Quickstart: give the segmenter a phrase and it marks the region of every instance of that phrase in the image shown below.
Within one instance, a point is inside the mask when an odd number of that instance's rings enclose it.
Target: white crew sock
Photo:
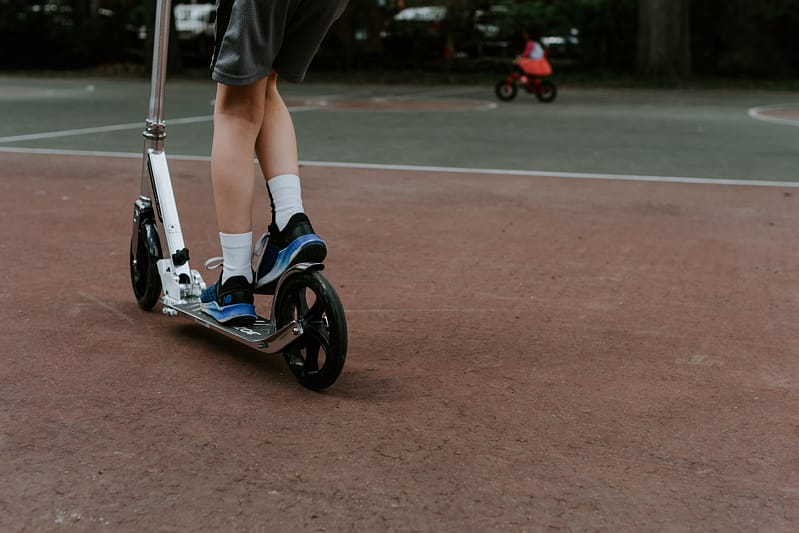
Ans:
[[[253,279],[252,270],[252,232],[240,234],[228,234],[219,232],[223,256],[223,263],[222,283],[234,276],[243,276],[251,283]]]
[[[300,180],[298,176],[290,174],[283,174],[269,179],[267,183],[271,196],[274,208],[274,217],[278,230],[283,230],[291,217],[295,214],[304,212],[302,202]]]

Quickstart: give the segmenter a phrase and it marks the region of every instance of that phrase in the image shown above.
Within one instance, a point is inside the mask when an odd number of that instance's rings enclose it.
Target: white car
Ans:
[[[181,39],[191,39],[197,37],[206,36],[213,37],[216,17],[216,8],[215,4],[176,4],[174,8],[175,27]]]

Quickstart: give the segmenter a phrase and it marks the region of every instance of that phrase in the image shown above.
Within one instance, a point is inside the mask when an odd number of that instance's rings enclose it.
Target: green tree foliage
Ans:
[[[639,46],[639,0],[406,0],[407,5],[448,5],[450,14],[430,46],[418,47],[426,52],[426,61],[414,56],[413,46],[398,47],[404,64],[433,65],[442,58],[444,49],[453,41],[456,50],[477,58],[483,54],[480,32],[476,28],[474,12],[503,6],[504,10],[496,15],[504,37],[512,42],[506,53],[517,53],[522,50],[521,33],[525,29],[545,35],[569,36],[574,28],[578,31],[579,46],[568,51],[571,68],[634,73]],[[152,17],[155,0],[0,0],[0,68],[78,68],[129,60],[147,63],[151,54],[146,43],[137,36],[139,27]],[[795,46],[795,36],[799,23],[799,0],[689,0],[690,64],[695,75],[730,76],[796,77],[799,70],[799,47]],[[351,0],[348,10],[327,39],[320,55],[332,58],[330,64],[385,65],[388,57],[379,35],[382,27],[393,14],[391,1],[380,3],[375,0]],[[172,57],[169,65],[177,64]]]
[[[799,47],[795,46],[797,28],[799,28],[799,0],[770,0],[762,2],[747,0],[690,0],[689,13],[690,56],[689,63],[695,75],[795,77],[799,71]],[[580,66],[589,69],[602,69],[620,72],[631,72],[635,69],[638,47],[639,15],[638,0],[502,0],[508,8],[506,23],[518,29],[534,27],[546,34],[562,34],[573,26],[579,30],[580,42]]]
[[[693,0],[691,17],[693,22],[691,48],[695,71],[706,75],[744,76],[795,77],[799,69],[799,49],[796,45],[796,33],[799,26],[799,0],[770,0],[762,2],[753,2],[749,0]]]
[[[79,10],[70,2],[63,0],[44,0],[40,3],[23,0],[0,0],[0,65],[4,68],[48,68],[52,69],[86,67],[122,59],[129,51],[135,36],[127,23],[129,9],[123,0],[117,2],[118,6],[111,2],[104,2],[108,7],[92,16],[86,16],[85,10]]]
[[[631,67],[635,55],[636,7],[636,0],[534,0],[520,1],[506,0],[501,4],[507,8],[502,24],[512,27],[517,36],[524,30],[543,35],[553,35],[566,36],[576,29],[580,45],[570,54],[576,57],[581,65],[604,69],[625,70]]]

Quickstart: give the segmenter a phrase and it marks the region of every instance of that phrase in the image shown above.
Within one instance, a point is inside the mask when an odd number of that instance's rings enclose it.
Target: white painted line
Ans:
[[[144,121],[140,122],[77,129],[64,130],[4,137],[0,137],[0,143],[5,143],[56,138],[60,137],[120,131],[139,128],[144,129]],[[167,124],[184,124],[202,122],[212,120],[212,115],[204,115],[206,116],[190,117],[169,120]]]
[[[13,153],[39,155],[57,155],[72,156],[95,157],[128,158],[137,158],[141,159],[143,157],[142,153],[115,152],[93,151],[70,150],[52,149],[20,148],[10,147],[0,147],[0,153]],[[170,159],[174,158],[177,159],[180,157],[170,156]]]
[[[799,119],[793,119],[774,117],[765,114],[763,113],[769,110],[791,108],[796,109],[797,105],[787,104],[777,104],[779,105],[774,105],[755,107],[748,110],[748,114],[752,119],[792,126],[799,127]]]
[[[523,170],[409,165],[379,164],[344,162],[300,161],[300,166],[314,167],[343,168],[401,171],[406,172],[427,172],[502,175],[529,177],[626,181],[718,185],[738,185],[766,187],[778,187],[799,188],[799,182],[771,180],[745,180],[637,175]],[[43,155],[56,155],[94,157],[142,158],[142,153],[66,150],[0,147],[0,153],[13,153]],[[209,156],[176,155],[169,154],[167,159],[191,161],[211,161]]]
[[[14,136],[0,137],[0,143],[6,143],[47,139],[62,137],[120,131],[135,129],[144,129],[145,125],[143,120],[141,122],[75,129],[45,132],[41,133],[18,135]],[[209,122],[213,120],[213,115],[201,115],[203,116],[188,117],[165,120],[166,126],[173,125],[188,124],[204,122]],[[297,106],[288,108],[290,112],[296,112],[314,109],[312,106]]]
[[[55,131],[33,134],[28,134],[4,137],[0,137],[0,143],[5,143],[46,139],[77,135],[117,131],[131,129],[135,127],[143,128],[141,121],[134,124],[122,124],[110,126]]]
[[[349,168],[384,170],[435,172],[523,176],[536,177],[550,177],[574,179],[615,180],[627,181],[706,184],[799,187],[799,182],[786,182],[774,180],[745,180],[659,176],[606,174],[602,173],[585,173],[545,171],[449,167],[405,165],[370,164],[358,163],[305,161],[300,164],[306,166]]]

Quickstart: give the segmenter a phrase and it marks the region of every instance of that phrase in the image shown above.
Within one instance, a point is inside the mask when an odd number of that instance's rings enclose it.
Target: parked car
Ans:
[[[521,35],[522,28],[518,27],[514,21],[510,19],[510,11],[506,5],[493,5],[485,9],[479,9],[474,12],[474,22],[481,39],[480,43],[483,54],[497,56],[515,56],[523,50],[524,44]],[[547,48],[551,58],[573,58],[578,54],[580,41],[578,29],[573,27],[564,33],[545,34],[540,37],[541,44]]]
[[[550,57],[555,59],[562,58],[566,58],[575,59],[579,54],[579,48],[580,44],[579,31],[577,28],[571,28],[565,35],[548,35],[542,36],[541,40],[543,45],[548,48]]]
[[[215,4],[207,3],[203,4],[175,4],[173,10],[174,24],[178,37],[181,54],[184,64],[206,65],[212,53],[215,34],[216,10]]]
[[[446,37],[442,30],[448,14],[447,6],[429,6],[413,7],[402,9],[389,19],[381,35],[384,51],[392,55],[412,57],[421,56],[439,56],[443,53]]]
[[[175,27],[178,33],[179,38],[183,40],[189,40],[200,37],[213,37],[216,17],[216,8],[215,4],[176,4],[174,7],[174,15]]]
[[[508,7],[503,5],[492,5],[485,9],[476,9],[473,14],[473,22],[479,38],[478,45],[480,55],[501,56],[512,56],[518,53],[518,37],[506,22],[509,11]]]
[[[453,57],[474,57],[483,55],[484,51],[492,48],[507,49],[511,48],[510,37],[504,33],[498,23],[498,13],[502,10],[503,6],[493,6],[485,10],[468,11],[436,5],[405,8],[394,15],[389,21],[381,35],[384,51],[394,55],[438,57],[448,53]]]

